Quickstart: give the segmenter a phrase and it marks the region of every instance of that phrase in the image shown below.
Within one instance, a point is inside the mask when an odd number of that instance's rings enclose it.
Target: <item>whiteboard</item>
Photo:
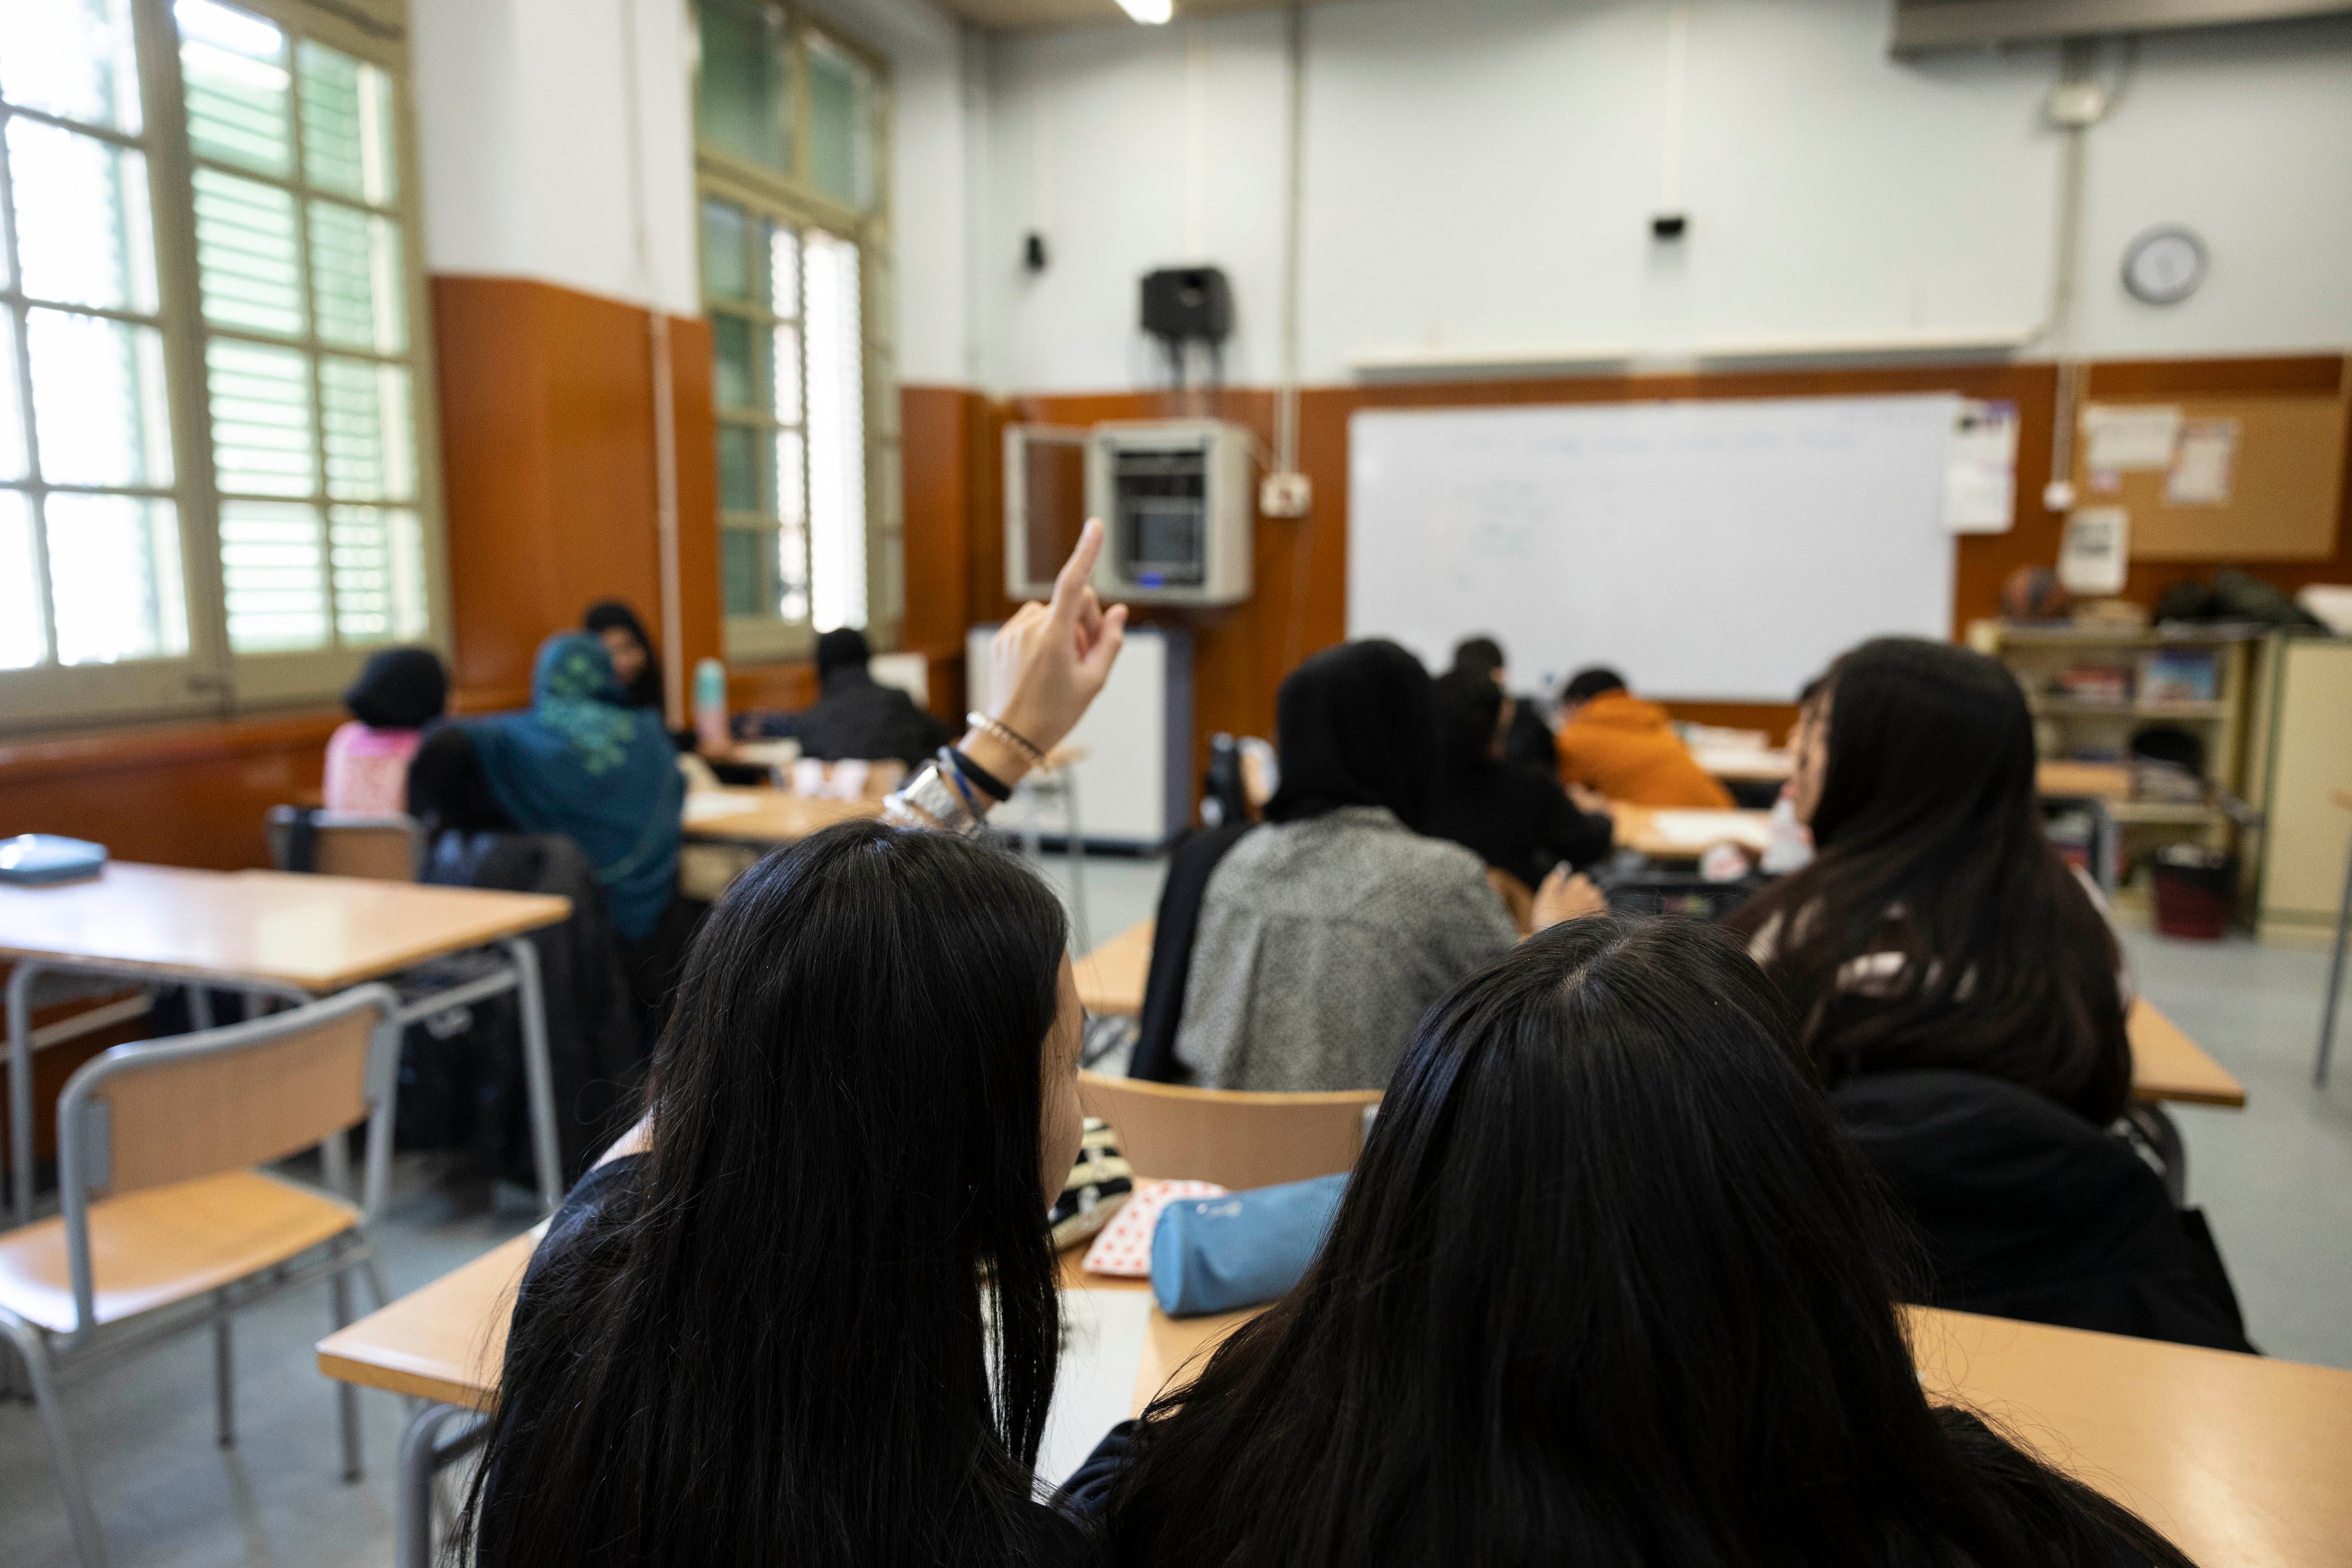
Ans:
[[[1522,689],[1596,663],[1616,667],[1637,690],[1675,698],[1786,701],[1839,652],[1874,635],[1949,636],[1954,546],[1942,520],[1943,470],[1960,399],[1928,395],[1356,412],[1350,421],[1348,636],[1392,637],[1440,669],[1461,637],[1486,632],[1502,640]]]

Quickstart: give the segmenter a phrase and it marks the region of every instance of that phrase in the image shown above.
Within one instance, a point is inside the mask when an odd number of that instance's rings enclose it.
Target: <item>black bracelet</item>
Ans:
[[[987,795],[999,803],[1008,801],[1012,792],[1011,788],[975,763],[959,749],[950,746],[942,749],[957,770]]]

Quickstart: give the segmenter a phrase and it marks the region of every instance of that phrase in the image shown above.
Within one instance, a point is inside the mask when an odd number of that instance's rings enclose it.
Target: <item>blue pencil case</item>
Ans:
[[[1183,1199],[1166,1205],[1152,1234],[1151,1286],[1160,1309],[1171,1317],[1220,1313],[1268,1301],[1286,1292],[1302,1277],[1318,1251],[1345,1192],[1348,1177],[1345,1173],[1207,1198]]]
[[[0,884],[41,885],[96,876],[105,865],[108,852],[102,845],[47,834],[25,834],[0,840]]]

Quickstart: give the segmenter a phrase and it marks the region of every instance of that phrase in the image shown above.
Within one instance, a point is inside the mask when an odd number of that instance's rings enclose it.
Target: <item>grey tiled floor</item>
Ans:
[[[338,1479],[333,1400],[310,1350],[329,1324],[323,1286],[247,1314],[236,1330],[241,1444],[226,1454],[213,1446],[208,1342],[194,1337],[68,1390],[68,1426],[93,1476],[101,1521],[121,1568],[334,1568],[390,1563],[393,1467],[404,1408],[391,1395],[363,1395],[367,1477],[355,1486]],[[2325,964],[2318,954],[2241,942],[2190,945],[2135,932],[2127,941],[2142,989],[2247,1083],[2252,1102],[2244,1112],[2189,1110],[2177,1113],[2190,1153],[2190,1199],[2206,1206],[2242,1299],[2252,1337],[2272,1354],[2352,1367],[2352,1055],[2331,1091],[2314,1091],[2307,1078]],[[394,1291],[410,1290],[524,1227],[532,1217],[520,1201],[494,1207],[488,1193],[430,1158],[404,1160],[380,1239]],[[70,1562],[65,1527],[31,1408],[0,1404],[0,1564],[37,1568]],[[1087,872],[1091,936],[1098,943],[1153,911],[1161,871],[1160,864],[1097,857]]]

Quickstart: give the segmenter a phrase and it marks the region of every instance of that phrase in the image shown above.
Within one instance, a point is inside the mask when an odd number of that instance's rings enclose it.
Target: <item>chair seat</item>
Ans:
[[[352,1205],[249,1170],[218,1174],[97,1201],[89,1212],[97,1324],[110,1323],[189,1300],[295,1258],[359,1226],[361,1212]],[[0,1308],[49,1331],[66,1334],[77,1327],[64,1221],[53,1218],[0,1234]]]

